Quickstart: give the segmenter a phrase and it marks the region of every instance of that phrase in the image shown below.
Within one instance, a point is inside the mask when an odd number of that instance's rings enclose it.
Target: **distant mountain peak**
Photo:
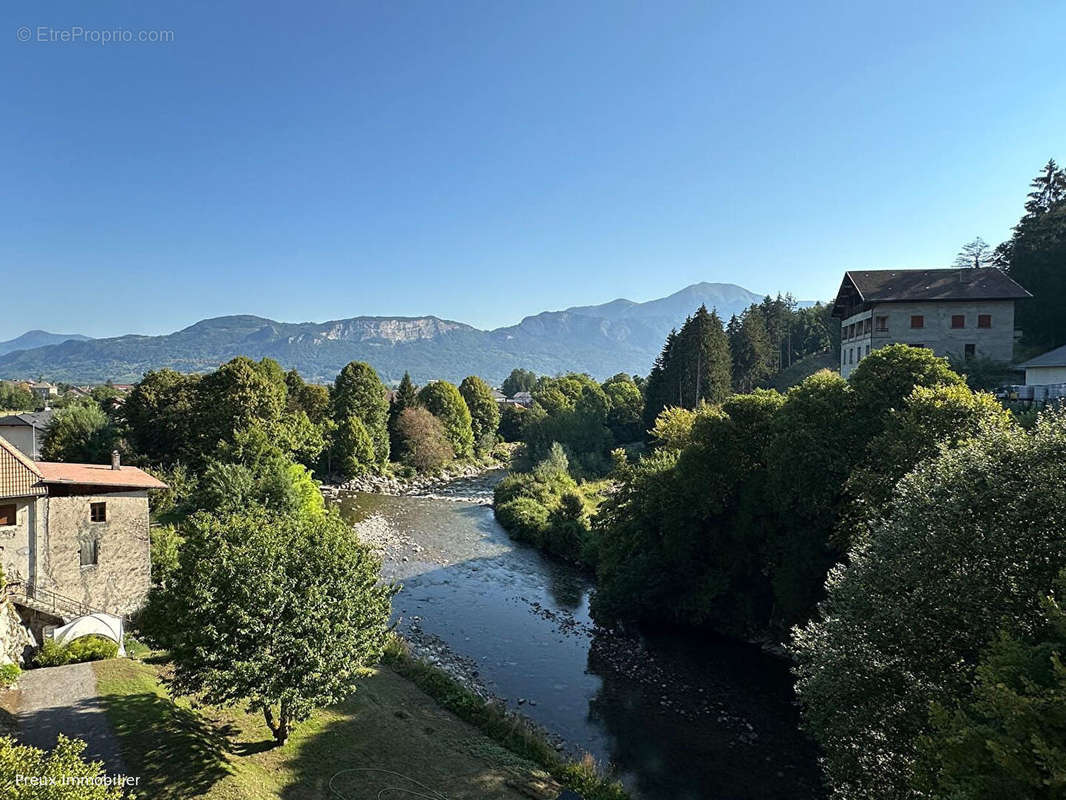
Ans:
[[[310,381],[330,382],[348,361],[368,361],[386,381],[397,381],[407,370],[419,384],[438,377],[456,382],[474,373],[497,385],[516,366],[548,375],[577,370],[601,378],[620,372],[647,374],[670,329],[678,327],[703,303],[725,320],[765,297],[733,283],[698,282],[662,298],[639,303],[622,297],[597,305],[575,307],[528,316],[515,325],[489,331],[435,316],[361,316],[322,322],[281,322],[247,313],[203,319],[172,334],[160,336],[131,335],[102,339],[29,332],[21,340],[35,333],[59,339],[0,351],[0,378],[43,377],[70,382],[136,381],[148,370],[166,367],[185,372],[204,372],[237,355],[275,358],[285,369],[296,368]]]
[[[62,343],[66,341],[88,341],[91,337],[78,334],[56,334],[40,329],[34,329],[10,340],[0,342],[0,355],[22,350]]]

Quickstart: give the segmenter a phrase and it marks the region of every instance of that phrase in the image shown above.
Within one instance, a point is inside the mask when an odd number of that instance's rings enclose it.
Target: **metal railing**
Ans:
[[[95,613],[102,613],[120,617],[124,622],[128,622],[128,618],[124,615],[114,613],[101,608],[91,606],[83,602],[57,593],[51,590],[40,587],[31,582],[19,579],[8,581],[4,588],[5,593],[16,598],[23,597],[34,603],[31,607],[39,610],[52,613],[56,616],[83,616]]]

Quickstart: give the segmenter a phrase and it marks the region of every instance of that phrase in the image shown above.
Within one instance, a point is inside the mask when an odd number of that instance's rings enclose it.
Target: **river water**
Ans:
[[[385,575],[404,586],[393,602],[401,631],[458,659],[483,687],[560,738],[574,752],[586,751],[613,768],[633,794],[642,800],[801,800],[821,797],[815,751],[799,730],[787,664],[745,644],[666,632],[647,632],[639,638],[599,630],[589,615],[589,598],[594,586],[586,575],[511,540],[485,504],[450,499],[351,494],[340,497],[341,512],[359,527],[361,536],[384,545]],[[490,491],[485,482],[468,487],[469,495]]]

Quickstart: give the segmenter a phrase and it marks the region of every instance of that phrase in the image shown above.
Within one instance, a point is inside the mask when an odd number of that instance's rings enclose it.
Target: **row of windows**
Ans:
[[[845,364],[853,364],[858,360],[870,353],[870,344],[865,344],[865,353],[862,352],[863,350],[862,346],[847,349],[844,353],[843,362]]]
[[[13,526],[17,524],[17,506],[14,504],[2,504],[0,507],[0,527]],[[106,502],[95,502],[90,504],[90,521],[102,523],[107,521],[107,517]]]
[[[878,316],[845,326],[842,332],[842,339],[847,340],[868,334],[875,330],[879,332],[888,332],[888,316]],[[977,319],[977,328],[982,329],[990,329],[992,325],[992,314],[978,314]],[[955,329],[964,329],[966,325],[966,318],[964,314],[951,315],[950,328]],[[910,329],[923,329],[925,325],[925,315],[911,315],[910,320]]]
[[[854,363],[870,353],[870,344],[865,344],[865,353],[862,346],[847,349],[842,351],[842,363],[846,365]],[[976,357],[976,344],[967,342],[964,346],[964,356],[968,359]],[[925,345],[919,344],[914,344],[915,347],[925,347]]]

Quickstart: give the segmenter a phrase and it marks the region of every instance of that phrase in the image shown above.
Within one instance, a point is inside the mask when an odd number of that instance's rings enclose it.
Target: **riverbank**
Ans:
[[[369,474],[356,477],[341,483],[324,483],[319,487],[326,499],[336,499],[343,494],[356,492],[392,496],[416,496],[491,505],[492,486],[498,481],[498,474],[507,468],[507,463],[499,461],[482,463],[471,463],[453,466],[435,475],[416,475],[409,478],[394,474],[382,475]]]
[[[385,577],[404,586],[394,600],[397,630],[408,642],[413,656],[426,661],[465,693],[515,713],[556,735],[548,740],[556,754],[570,758],[587,750],[602,764],[612,764],[632,796],[653,799],[699,795],[708,786],[716,787],[717,795],[742,800],[806,800],[821,797],[816,753],[799,730],[788,666],[746,645],[683,633],[645,636],[597,627],[588,611],[592,582],[586,574],[514,541],[484,506],[373,494],[343,494],[340,511],[383,555]]]

